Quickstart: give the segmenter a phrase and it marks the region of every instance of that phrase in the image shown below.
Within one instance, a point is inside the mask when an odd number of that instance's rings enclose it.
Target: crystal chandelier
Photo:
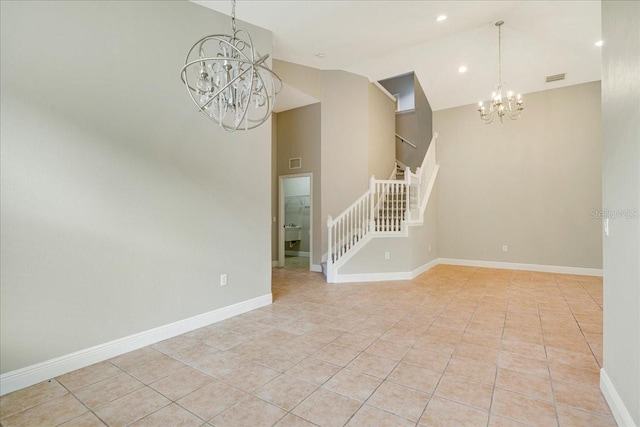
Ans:
[[[282,80],[265,64],[269,55],[260,56],[254,49],[251,37],[245,30],[236,30],[235,13],[235,0],[232,0],[232,14],[231,19],[232,35],[209,35],[196,42],[188,52],[184,66],[181,71],[181,78],[191,98],[201,112],[214,122],[229,132],[252,129],[259,126],[267,120],[272,112],[276,95],[282,89]]]
[[[498,58],[499,80],[491,97],[490,105],[487,111],[482,101],[479,104],[478,110],[482,121],[487,124],[491,123],[497,116],[502,124],[504,116],[513,120],[518,119],[523,109],[523,101],[520,93],[514,98],[513,92],[507,90],[506,85],[502,82],[501,65],[501,27],[505,22],[499,21],[494,24],[498,27]]]

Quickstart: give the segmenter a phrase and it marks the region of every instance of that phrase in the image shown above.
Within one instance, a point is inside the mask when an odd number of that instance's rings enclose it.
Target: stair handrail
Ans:
[[[436,156],[437,149],[436,148],[436,141],[438,136],[437,132],[434,132],[421,166],[415,171],[419,176],[419,183],[420,191],[419,196],[420,216],[422,217],[426,208],[426,203],[431,189],[433,185],[431,178],[434,173],[435,173],[437,165]]]
[[[432,149],[435,151],[435,144],[434,144],[438,136],[438,132],[434,132],[428,148],[424,158],[419,169],[424,170],[427,165],[429,161],[429,156],[430,152]],[[433,160],[435,163],[435,152],[433,154]]]
[[[405,138],[396,133],[395,135],[396,137],[397,138],[401,140],[401,142],[405,143],[412,147],[412,148],[417,149],[417,145],[413,143]]]
[[[357,205],[361,202],[368,196],[370,195],[370,190],[367,190],[365,193],[360,196],[357,200],[344,210],[344,211],[334,218],[333,218],[329,215],[327,223],[327,226],[330,227],[334,225],[338,222],[345,216]]]

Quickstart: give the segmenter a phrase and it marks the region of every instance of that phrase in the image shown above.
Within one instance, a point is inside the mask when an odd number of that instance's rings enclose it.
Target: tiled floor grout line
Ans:
[[[399,360],[391,371],[382,380],[369,396],[363,402],[358,410],[363,407],[376,392],[384,382],[388,380],[389,377],[395,370],[401,362],[404,357],[413,349],[414,343],[407,351],[403,356],[403,358]],[[386,411],[385,409],[379,408],[379,409],[392,414],[398,416],[411,422],[412,421],[398,414],[394,414],[393,412]],[[383,333],[378,339],[382,340],[382,338],[387,332],[393,328],[392,326]],[[410,313],[404,317],[396,322],[394,326],[398,324],[402,320],[408,317],[412,314]],[[348,424],[351,419],[356,415],[358,411],[356,411],[349,419],[344,425]],[[361,354],[363,353],[377,341],[375,341],[369,345],[363,350]],[[416,420],[416,427],[419,422],[419,417],[417,422]],[[421,301],[422,303],[426,297]],[[416,310],[414,309],[412,312]],[[425,334],[423,333],[421,336]]]
[[[557,403],[555,395],[555,391],[554,382],[551,374],[551,370],[549,364],[549,356],[548,354],[545,334],[545,330],[542,323],[542,317],[539,313],[539,318],[544,349],[546,358],[546,362],[549,379],[551,390],[552,401],[554,405],[554,411],[557,425],[560,426],[560,419],[557,407]],[[556,286],[560,292],[563,296],[562,290],[554,279]],[[537,310],[539,311],[539,305]],[[566,303],[566,297],[565,300]]]
[[[384,383],[397,367],[401,361],[398,361],[394,367],[389,373],[386,377],[384,377],[380,383],[374,390],[360,405],[360,406],[351,416],[345,423],[344,425],[348,424],[350,421],[358,412],[368,401],[383,383]],[[366,350],[370,348],[376,341],[374,341],[366,347],[355,357],[341,369],[347,369],[349,364],[362,354],[366,352]],[[385,332],[380,335],[376,340],[380,340],[383,336],[403,319],[409,316],[409,314],[394,323],[394,324],[385,330]],[[322,388],[322,386],[328,382],[336,375],[341,371],[339,371],[328,379],[322,384],[317,388]],[[337,337],[329,343],[333,343],[341,337]],[[299,403],[296,407],[303,403],[306,398]],[[351,330],[344,332],[349,333],[353,328],[349,329]],[[412,346],[407,352],[407,353],[414,347]],[[343,396],[352,399],[354,399],[348,396]],[[359,373],[365,375],[369,374],[360,373]],[[310,396],[310,395],[306,397],[308,398]],[[393,414],[398,416],[398,414]],[[291,410],[295,409],[295,407]],[[312,421],[306,420],[310,422]],[[308,356],[311,357],[312,355]],[[378,356],[381,357],[383,356]],[[375,377],[378,378],[380,377]],[[341,393],[336,393],[339,394]],[[383,410],[385,409],[380,409]],[[405,417],[400,417],[403,418]],[[407,420],[410,421],[412,420]]]
[[[571,313],[578,326],[583,337],[587,343],[588,346],[592,355],[598,364],[600,367],[600,365],[599,361],[590,344],[590,342],[587,338],[587,337],[584,333],[584,331],[578,320],[575,316],[573,309],[569,305],[570,311]],[[584,287],[579,281],[577,282],[581,285],[580,286],[601,309],[602,307]]]
[[[455,347],[454,350],[450,354],[447,362],[444,369],[435,385],[432,393],[430,393],[430,396],[420,416],[417,421],[416,426],[420,425],[420,421],[424,415],[428,406],[433,398],[442,378],[444,375],[447,369],[455,351]],[[434,320],[431,324],[435,323],[435,322],[442,314],[455,298],[454,295],[445,306],[438,316]],[[455,294],[456,296],[462,292],[464,286],[461,286],[458,292]],[[465,285],[470,279],[470,278],[465,281]],[[465,331],[468,326],[469,320],[465,329]],[[459,343],[459,341],[456,345],[456,349]],[[477,311],[477,306],[474,312]],[[426,334],[426,330],[423,334]]]
[[[504,343],[504,332],[506,327],[508,314],[509,312],[510,299],[508,297],[505,310],[501,336],[500,345],[496,362],[496,370],[493,387],[491,395],[490,403],[488,412],[489,414],[487,422],[487,427],[488,427],[491,421],[492,410],[494,397],[497,386],[497,381],[498,375],[500,368],[500,361],[501,353]],[[507,288],[508,293],[509,288]]]

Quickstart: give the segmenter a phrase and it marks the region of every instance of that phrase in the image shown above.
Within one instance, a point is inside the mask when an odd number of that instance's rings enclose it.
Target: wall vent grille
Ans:
[[[290,158],[289,161],[289,169],[300,169],[301,167],[301,158],[299,157],[297,158]]]
[[[560,73],[562,74],[551,75],[546,77],[546,82],[548,83],[557,81],[564,80],[566,75],[565,73]]]

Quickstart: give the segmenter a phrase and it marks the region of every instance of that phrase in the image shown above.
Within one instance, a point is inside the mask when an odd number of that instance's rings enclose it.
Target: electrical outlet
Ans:
[[[502,251],[505,252],[509,251],[508,250],[508,246],[507,245],[503,245],[502,247]]]
[[[389,260],[390,258],[390,252],[385,252],[384,256],[385,260]]]
[[[228,282],[227,278],[227,274],[225,273],[220,275],[220,286],[226,286]]]

